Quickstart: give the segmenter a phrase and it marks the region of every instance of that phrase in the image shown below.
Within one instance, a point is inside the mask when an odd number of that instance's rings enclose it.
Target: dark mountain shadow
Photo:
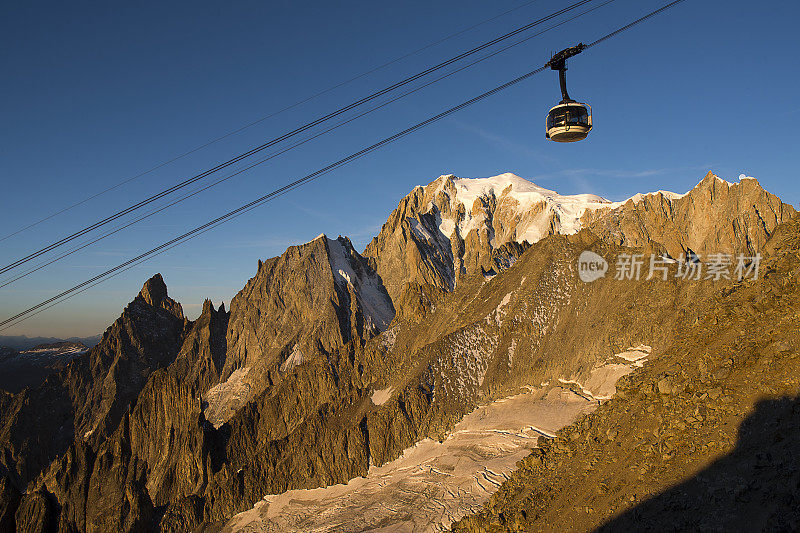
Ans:
[[[695,531],[746,532],[754,531],[787,532],[800,530],[800,397],[760,401],[755,410],[740,426],[736,448],[690,479],[645,501],[599,528],[597,532],[666,531]]]

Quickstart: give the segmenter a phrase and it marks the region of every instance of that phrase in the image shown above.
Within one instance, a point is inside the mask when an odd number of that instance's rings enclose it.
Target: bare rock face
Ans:
[[[494,269],[493,252],[507,243],[533,243],[550,234],[572,234],[580,228],[579,219],[586,210],[612,204],[607,200],[590,194],[565,196],[538,186],[513,174],[507,173],[490,178],[461,179],[451,175],[441,176],[425,187],[417,187],[403,199],[365,251],[365,256],[372,258],[393,299],[401,298],[408,285],[417,286],[431,285],[450,292],[464,276]]]
[[[755,178],[746,178],[732,185],[709,172],[697,186],[684,195],[662,192],[640,195],[628,200],[618,207],[587,211],[581,223],[598,235],[625,246],[646,247],[652,242],[661,243],[670,256],[675,258],[694,252],[702,257],[711,253],[740,253],[752,256],[761,250],[778,225],[789,220],[796,212],[794,208],[763,189]]]
[[[418,187],[403,199],[384,225],[379,235],[374,238],[366,248],[364,255],[372,259],[378,273],[385,282],[387,289],[394,302],[398,298],[409,282],[419,285],[430,285],[450,291],[455,287],[455,275],[454,258],[459,256],[457,247],[439,230],[434,213],[430,215],[426,207],[430,200],[429,188]]]
[[[63,370],[51,375],[38,387],[24,390],[18,394],[4,396],[0,413],[0,475],[7,475],[18,488],[23,488],[76,439],[103,439],[113,432],[128,407],[136,398],[152,372],[171,363],[184,336],[185,321],[179,304],[168,298],[163,281],[159,275],[147,282],[140,293],[106,332],[98,345],[71,361]]]
[[[210,469],[204,438],[201,393],[218,380],[225,351],[225,333],[228,317],[223,307],[216,311],[207,300],[200,316],[193,324],[174,362],[166,368],[154,371],[139,396],[134,408],[125,413],[114,433],[96,447],[90,447],[84,442],[76,442],[62,458],[54,463],[44,477],[44,487],[60,504],[59,519],[81,531],[135,531],[150,528],[155,521],[156,509],[182,497],[201,491],[208,478]]]
[[[676,258],[682,254],[741,253],[752,256],[762,248],[776,227],[796,213],[794,208],[763,189],[754,178],[746,178],[733,185],[710,173],[691,191],[684,195],[665,191],[637,195],[623,202],[612,202],[591,194],[565,196],[543,188],[510,173],[489,178],[463,179],[450,175],[440,177],[424,187],[418,187],[402,200],[375,238],[368,245],[364,254],[372,260],[394,301],[416,301],[420,287],[432,286],[446,292],[452,291],[464,276],[495,270],[495,251],[504,245],[536,242],[551,234],[571,235],[584,228],[619,245],[642,248],[647,252],[666,253]],[[506,263],[511,250],[512,261],[517,250],[513,248],[505,251]]]
[[[183,313],[180,304],[168,297],[166,284],[165,284],[161,274],[157,273],[145,283],[139,294],[147,304],[155,308],[160,308],[179,318],[183,318]]]
[[[279,356],[289,356],[294,345],[303,345],[310,337],[320,342],[322,350],[329,351],[342,346],[354,337],[367,338],[385,329],[393,317],[393,309],[379,278],[375,275],[345,237],[334,241],[322,235],[307,244],[289,247],[283,255],[260,263],[258,272],[231,301],[231,318],[228,335],[229,352],[223,372],[225,378],[239,368],[251,366],[260,361],[280,361]]]
[[[290,247],[282,256],[259,263],[259,271],[231,301],[231,316],[227,333],[227,352],[220,385],[205,395],[209,405],[205,415],[217,426],[230,418],[239,408],[266,388],[278,382],[295,367],[304,362],[328,358],[329,354],[351,342],[360,343],[386,329],[394,317],[394,307],[381,279],[355,250],[347,238],[332,240],[322,235],[307,244]]]
[[[24,496],[20,502],[15,517],[18,532],[28,532],[33,533],[53,531],[56,529],[57,523],[54,518],[53,505],[45,491],[34,491]]]
[[[702,310],[677,322],[678,330],[661,355],[636,372],[621,378],[618,395],[593,413],[558,431],[553,439],[540,439],[539,448],[517,464],[521,467],[496,492],[484,509],[454,525],[453,532],[681,531],[796,531],[800,525],[800,469],[797,464],[800,447],[800,355],[800,341],[795,320],[800,292],[800,215],[780,226],[765,248],[770,251],[763,268],[769,275],[720,288],[713,297],[697,300]]]
[[[20,493],[7,477],[0,477],[0,532],[5,533],[13,533],[16,529],[16,525],[15,516],[21,497]]]

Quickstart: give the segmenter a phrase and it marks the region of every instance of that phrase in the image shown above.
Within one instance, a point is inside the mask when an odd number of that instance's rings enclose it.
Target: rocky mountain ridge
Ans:
[[[609,259],[633,250],[732,243],[735,251],[757,251],[794,210],[752,184],[729,185],[725,194],[709,176],[685,196],[657,193],[614,204],[590,195],[559,196],[510,174],[484,181],[442,177],[406,196],[362,256],[346,238],[329,239],[323,235],[258,264],[257,273],[233,299],[229,311],[206,304],[195,322],[187,321],[159,275],[152,278],[97,345],[36,388],[0,396],[0,523],[57,528],[62,531],[132,531],[157,527],[164,531],[189,531],[221,523],[272,493],[343,483],[397,457],[422,438],[443,439],[458,421],[478,406],[550,381],[579,392],[607,378],[609,361],[629,347],[648,345],[658,355],[674,340],[676,324],[700,318],[693,302],[706,300],[715,290],[711,280],[617,281],[610,276],[587,285],[577,278],[577,256],[587,248]],[[702,205],[730,217],[687,226],[680,222]]]
[[[495,254],[503,247],[534,243],[549,235],[571,235],[585,228],[620,245],[643,248],[667,254],[674,258],[691,254],[725,253],[754,255],[762,247],[777,225],[790,219],[796,209],[764,190],[754,178],[746,178],[734,184],[725,181],[710,172],[685,195],[664,191],[638,195],[621,202],[612,202],[596,195],[584,194],[565,196],[538,186],[509,172],[491,178],[459,179],[452,175],[441,176],[426,186],[417,187],[403,199],[364,252],[374,263],[393,300],[403,302],[420,287],[431,286],[450,292],[465,275],[498,271]]]
[[[118,320],[110,326],[97,346],[70,361],[64,369],[48,376],[39,387],[26,389],[15,395],[6,396],[0,411],[0,475],[7,477],[20,487],[24,487],[38,476],[49,463],[66,451],[72,441],[85,439],[102,440],[112,433],[130,403],[135,401],[151,372],[170,363],[183,336],[186,323],[179,304],[167,297],[164,283],[160,276],[155,276],[145,284],[140,294],[127,306]]]
[[[800,438],[800,342],[798,335],[797,301],[800,278],[800,215],[780,226],[762,250],[768,256],[763,267],[764,277],[728,283],[709,300],[697,302],[704,307],[697,318],[678,322],[673,342],[666,346],[663,355],[621,380],[618,395],[593,413],[560,430],[553,439],[540,439],[539,448],[519,463],[520,469],[506,481],[482,511],[461,521],[452,530],[460,532],[577,531],[796,531],[800,525],[800,470],[797,463]]]
[[[619,206],[587,211],[582,218],[582,224],[598,235],[624,246],[647,247],[653,243],[673,258],[685,257],[693,253],[703,257],[712,253],[744,254],[752,257],[762,249],[778,225],[791,219],[796,210],[762,188],[755,178],[745,176],[737,183],[730,183],[709,172],[697,186],[683,196],[662,191],[645,195],[638,195]]]

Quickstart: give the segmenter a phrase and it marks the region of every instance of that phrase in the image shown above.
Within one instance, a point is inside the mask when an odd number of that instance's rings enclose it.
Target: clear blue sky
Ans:
[[[571,96],[593,104],[595,128],[588,141],[564,146],[544,140],[544,113],[560,98],[555,73],[546,72],[337,171],[2,333],[65,336],[94,334],[105,329],[153,272],[162,272],[172,295],[194,319],[205,297],[227,302],[255,272],[258,259],[280,254],[287,246],[310,240],[320,233],[348,235],[362,250],[404,194],[446,172],[473,178],[510,171],[562,193],[593,192],[614,200],[657,189],[688,191],[709,169],[732,181],[741,173],[757,177],[766,188],[796,206],[800,195],[797,174],[800,62],[800,7],[796,1],[688,0],[676,8],[570,61],[569,77]],[[518,5],[526,0],[435,2],[254,2],[13,2],[0,5],[0,66],[4,75],[0,103],[0,233],[5,234],[55,210],[311,94]],[[242,203],[542,64],[552,51],[594,39],[661,5],[665,0],[617,0],[610,5],[489,60],[245,174],[41,272],[0,291],[0,317],[5,318]],[[216,144],[0,244],[2,265],[135,201],[355,99],[570,3],[563,0],[540,0]]]

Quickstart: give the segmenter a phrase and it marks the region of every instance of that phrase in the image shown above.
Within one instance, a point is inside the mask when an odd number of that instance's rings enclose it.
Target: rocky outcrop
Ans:
[[[452,175],[441,176],[426,186],[416,188],[403,199],[365,251],[365,256],[372,258],[393,299],[403,298],[402,294],[408,287],[431,285],[450,292],[464,276],[494,269],[493,252],[507,243],[533,243],[548,235],[574,233],[579,228],[578,221],[584,210],[610,204],[608,200],[592,195],[563,196],[509,173],[489,178],[459,179]]]
[[[794,208],[763,189],[755,178],[745,178],[736,183],[730,183],[709,172],[697,186],[684,195],[662,192],[634,196],[618,207],[587,211],[581,223],[599,236],[625,246],[646,247],[652,242],[661,244],[672,258],[676,258],[694,253],[702,257],[714,253],[742,254],[753,256],[762,249],[778,225],[789,220],[796,212]]]
[[[797,466],[800,437],[800,341],[795,322],[800,266],[800,215],[779,228],[764,248],[772,255],[762,267],[766,276],[720,287],[713,298],[698,300],[699,315],[675,323],[674,340],[665,347],[664,354],[618,382],[619,394],[592,414],[558,432],[554,440],[540,439],[540,448],[520,463],[520,469],[498,491],[484,510],[458,524],[453,531],[654,531],[667,529],[679,531],[792,531],[800,527],[800,470]]]
[[[44,490],[38,490],[27,494],[22,498],[16,511],[15,520],[17,526],[16,531],[22,533],[34,533],[55,531],[58,525],[55,518],[54,505],[49,496]]]
[[[267,388],[277,383],[298,364],[318,360],[327,360],[331,353],[351,342],[361,343],[387,328],[394,317],[394,307],[381,279],[355,250],[347,238],[332,240],[322,235],[307,244],[290,247],[282,256],[259,263],[258,272],[231,301],[231,316],[227,333],[227,352],[222,372],[222,383],[206,395],[209,406],[207,417],[217,426],[227,420],[240,408]]]
[[[204,448],[201,394],[218,381],[225,355],[225,338],[228,316],[223,307],[217,310],[206,300],[201,316],[195,321],[174,361],[168,367],[152,373],[132,409],[126,412],[113,434],[95,446],[86,441],[76,441],[64,456],[54,463],[44,477],[43,487],[59,504],[58,519],[80,531],[134,531],[156,522],[159,510],[174,500],[202,489],[207,479],[207,468]]]
[[[73,360],[62,370],[47,377],[42,385],[5,398],[0,413],[0,475],[7,475],[19,489],[23,488],[77,439],[100,441],[113,432],[129,405],[134,402],[152,372],[171,363],[182,341],[186,324],[179,305],[167,297],[165,285],[159,274],[145,284],[140,294],[126,308],[120,317],[105,333],[101,342],[89,351]]]

